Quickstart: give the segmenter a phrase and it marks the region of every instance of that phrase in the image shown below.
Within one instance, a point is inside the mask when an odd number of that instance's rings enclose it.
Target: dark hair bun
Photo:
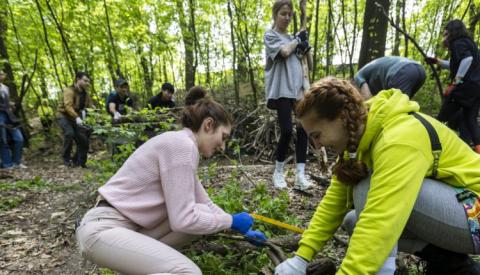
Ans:
[[[207,92],[203,87],[199,86],[195,86],[191,88],[190,89],[185,98],[185,105],[188,106],[196,104],[199,100],[205,98],[207,94]]]

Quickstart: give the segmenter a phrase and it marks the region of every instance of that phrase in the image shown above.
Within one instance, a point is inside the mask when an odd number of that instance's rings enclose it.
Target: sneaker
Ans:
[[[13,166],[14,168],[23,169],[29,168],[25,165],[20,163],[21,164],[17,164]]]
[[[273,177],[273,183],[275,188],[282,189],[287,188],[287,184],[284,177],[283,173],[274,172]]]
[[[302,174],[297,174],[295,180],[294,188],[297,189],[304,191],[312,187],[312,183],[305,177],[305,174],[301,173]]]
[[[72,167],[73,165],[73,163],[71,161],[67,160],[63,160],[63,165],[66,167]]]

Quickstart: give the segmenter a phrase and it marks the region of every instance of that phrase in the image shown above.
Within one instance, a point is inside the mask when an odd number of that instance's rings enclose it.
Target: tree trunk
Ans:
[[[44,39],[47,47],[49,51],[52,61],[55,73],[56,78],[58,82],[60,92],[63,88],[63,86],[67,86],[65,82],[63,85],[59,74],[58,71],[54,53],[52,48],[49,42],[47,29],[45,23],[45,21],[43,15],[42,9],[38,0],[35,0],[39,14],[42,23],[44,35]]]
[[[3,8],[0,12],[0,59],[5,61],[3,69],[6,75],[5,85],[9,86],[10,97],[12,101],[16,101],[18,97],[17,87],[14,80],[14,76],[7,49],[6,36],[7,38],[7,11]]]
[[[177,13],[179,18],[179,23],[182,35],[183,43],[184,44],[185,58],[184,70],[185,76],[185,90],[189,89],[195,85],[195,74],[196,70],[194,62],[194,49],[195,45],[194,36],[189,25],[187,23],[184,9],[183,5],[184,1],[176,0]]]
[[[15,36],[16,40],[16,54],[19,61],[22,67],[23,71],[25,71],[26,70],[25,65],[22,59],[21,52],[20,47],[21,49],[21,42],[20,38],[18,34],[18,31],[16,27],[15,20],[11,7],[8,1],[9,0],[6,0],[6,4],[8,8],[8,12],[10,15],[11,22],[13,31],[14,31]]]
[[[314,82],[316,78],[317,64],[318,43],[318,38],[319,34],[318,29],[319,21],[318,23],[319,17],[319,13],[320,1],[316,0],[315,11],[315,16],[314,39],[313,58],[313,63],[311,77],[310,76],[311,82]]]
[[[333,40],[332,31],[333,19],[332,4],[332,0],[328,0],[328,4],[327,25],[327,29],[326,40],[327,38],[326,45],[326,62],[325,69],[326,75],[330,75],[330,66],[332,62],[332,52],[331,54],[332,49],[331,48]]]
[[[384,56],[388,23],[387,19],[376,6],[375,1],[384,7],[385,12],[389,10],[390,0],[366,0],[362,40],[359,59],[358,68],[359,69],[374,59]]]
[[[46,0],[47,8],[48,8],[57,28],[58,32],[60,33],[64,49],[65,49],[66,55],[71,61],[71,66],[69,66],[71,74],[74,75],[78,70],[76,62],[76,60],[70,49],[65,35],[63,29],[60,25],[54,12],[50,4],[49,0]]]
[[[468,28],[474,39],[475,39],[475,32],[477,23],[480,21],[480,11],[477,10],[475,6],[475,3],[472,2],[469,8],[469,16],[470,18],[468,26],[469,26]]]
[[[350,47],[348,37],[348,33],[346,25],[346,19],[347,17],[345,13],[345,0],[341,0],[342,21],[342,26],[344,34],[345,43],[346,45],[349,63],[349,74],[350,78],[354,78],[354,67],[352,62],[353,58],[353,44],[352,46],[352,50]],[[356,24],[354,21],[354,25]],[[356,19],[357,18],[353,19],[356,20]],[[344,72],[344,70],[341,71]]]
[[[234,87],[235,95],[235,103],[238,105],[240,101],[239,87],[236,67],[237,59],[237,51],[236,47],[235,38],[234,21],[232,13],[231,2],[233,0],[229,0],[227,6],[228,10],[228,14],[230,21],[230,36],[232,47],[233,54],[232,59],[232,70]]]
[[[206,83],[209,88],[211,85],[211,81],[210,62],[210,52],[211,34],[209,29],[207,36],[206,49],[205,61],[206,69]]]
[[[237,36],[239,40],[244,56],[247,62],[247,70],[249,78],[250,85],[252,89],[253,95],[253,99],[255,108],[257,107],[258,101],[258,93],[257,88],[255,83],[255,79],[254,66],[251,57],[251,46],[249,28],[250,27],[247,22],[247,16],[245,15],[245,11],[243,7],[239,9],[237,5],[235,5],[236,14],[237,18],[237,26],[238,24],[237,32]],[[255,37],[256,33],[258,29],[258,21],[255,21],[256,25],[252,28],[253,32],[252,37]],[[242,2],[239,3],[242,4]]]
[[[406,25],[406,0],[404,0],[402,4],[402,22],[403,30],[407,30]],[[409,41],[408,37],[405,34],[404,39],[404,57],[408,57],[408,53]]]
[[[199,56],[202,56],[196,30],[195,15],[195,4],[194,0],[189,0],[189,29],[191,32],[193,37],[194,47],[194,76],[193,85],[195,85],[196,73],[197,73],[196,68],[198,68],[199,58]]]
[[[137,46],[137,56],[138,54],[140,60],[140,64],[142,68],[143,82],[145,91],[144,92],[149,95],[152,94],[153,81],[151,78],[150,67],[148,63],[149,63],[143,51],[143,46],[140,42]]]
[[[396,0],[395,11],[395,22],[397,26],[400,26],[401,13],[403,4],[401,3],[405,0]],[[399,56],[400,54],[399,50],[400,42],[400,33],[399,31],[395,29],[394,44],[392,52],[393,57],[394,56]]]
[[[115,62],[115,66],[117,67],[115,69],[118,73],[120,70],[120,66],[118,57],[115,44],[113,35],[111,31],[109,16],[108,9],[106,2],[106,0],[103,0],[105,15],[106,20],[106,24],[108,35],[111,45],[111,51],[112,51]],[[123,77],[123,75],[119,75],[118,77]]]
[[[352,64],[352,68],[353,66],[353,56],[355,52],[355,48],[357,36],[358,26],[358,4],[357,0],[354,0],[354,26],[353,30],[352,43],[351,54],[349,59],[349,63]]]

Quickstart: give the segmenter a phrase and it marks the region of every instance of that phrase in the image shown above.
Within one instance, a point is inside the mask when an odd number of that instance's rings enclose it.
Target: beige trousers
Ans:
[[[153,229],[147,230],[134,223],[115,209],[111,207],[95,207],[88,211],[76,231],[76,237],[82,256],[102,267],[106,267],[123,274],[201,274],[201,270],[188,258],[176,250],[182,246],[191,242],[195,237],[184,233],[172,232],[168,221]]]

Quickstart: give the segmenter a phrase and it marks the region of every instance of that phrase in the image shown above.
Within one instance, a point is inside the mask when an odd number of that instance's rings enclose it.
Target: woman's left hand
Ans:
[[[251,244],[258,246],[263,245],[263,244],[267,239],[267,238],[261,231],[255,230],[250,230],[244,235]]]

